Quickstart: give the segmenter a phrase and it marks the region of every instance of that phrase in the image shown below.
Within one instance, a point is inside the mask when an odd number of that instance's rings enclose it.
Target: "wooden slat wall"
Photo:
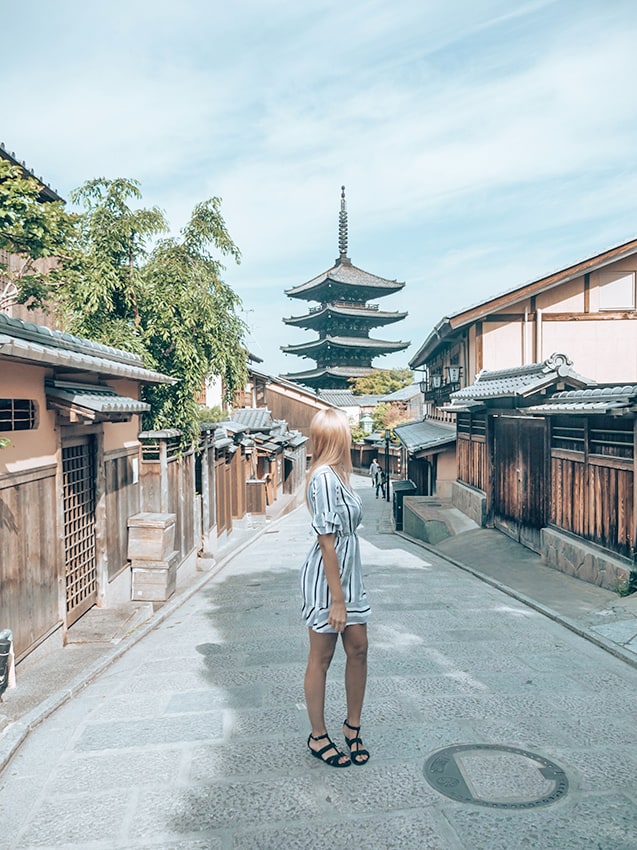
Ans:
[[[133,461],[137,456],[137,449],[133,448],[130,452],[123,454],[107,455],[104,460],[106,512],[106,545],[108,569],[108,581],[112,580],[127,564],[127,519],[140,511],[140,497],[138,484],[133,483]]]
[[[191,450],[180,457],[170,458],[167,466],[169,508],[167,512],[176,514],[175,535],[175,548],[182,559],[188,556],[195,546],[199,546],[199,541],[195,541],[194,504],[195,491],[194,487],[195,463],[194,454]]]
[[[551,462],[552,488],[550,510],[550,522],[556,527],[585,538],[628,558],[635,547],[635,529],[633,525],[634,507],[634,476],[632,468],[619,468],[615,465],[605,466],[598,462],[588,463],[554,453]]]
[[[55,466],[49,466],[26,473],[9,475],[0,479],[0,629],[9,628],[13,631],[15,653],[18,660],[61,623],[58,592],[58,573],[60,569],[55,542],[58,538],[56,523],[57,514]]]
[[[487,491],[487,476],[488,472],[487,457],[487,443],[483,440],[463,439],[459,437],[456,444],[458,465],[458,480],[482,491]]]

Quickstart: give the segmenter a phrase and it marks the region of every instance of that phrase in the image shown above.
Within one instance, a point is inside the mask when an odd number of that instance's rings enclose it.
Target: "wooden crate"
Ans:
[[[135,601],[166,601],[174,593],[176,588],[177,566],[180,555],[175,550],[168,561],[157,561],[133,560],[131,565],[132,579],[131,599]]]
[[[142,560],[147,561],[162,561],[169,558],[174,548],[176,514],[160,513],[141,512],[128,518],[128,558],[132,561]]]

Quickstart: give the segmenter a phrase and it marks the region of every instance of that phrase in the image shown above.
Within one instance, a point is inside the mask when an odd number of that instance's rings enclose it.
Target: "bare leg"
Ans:
[[[310,646],[304,684],[307,711],[312,730],[312,736],[316,738],[327,734],[324,714],[325,700],[326,677],[335,649],[338,635],[334,633],[320,634],[309,628],[309,640]],[[327,745],[327,740],[315,741],[310,739],[308,744],[315,752],[323,749]],[[332,750],[326,752],[323,758],[336,755],[339,751],[335,745]],[[349,759],[344,753],[338,762],[349,763]]]
[[[348,720],[353,726],[359,726],[366,686],[367,674],[367,651],[368,645],[366,624],[355,624],[347,627],[341,635],[346,656],[345,680]]]
[[[367,680],[367,653],[368,645],[366,624],[354,624],[346,628],[342,635],[343,644],[346,654],[345,683],[347,706],[347,722],[354,727],[359,727],[361,723],[361,715]],[[346,737],[350,739],[356,737],[356,733],[344,726],[343,730]],[[359,750],[363,750],[362,744],[358,742],[352,745],[352,752],[354,756]],[[361,763],[367,760],[368,754],[365,759],[361,759]]]

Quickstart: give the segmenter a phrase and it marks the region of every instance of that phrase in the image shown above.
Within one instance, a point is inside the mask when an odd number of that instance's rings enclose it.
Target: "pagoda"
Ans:
[[[339,220],[339,257],[330,269],[307,282],[286,291],[288,297],[318,302],[318,306],[310,307],[307,314],[282,319],[288,325],[309,329],[319,336],[305,343],[280,347],[282,351],[315,360],[315,369],[283,375],[285,379],[317,389],[350,388],[350,380],[373,373],[372,359],[408,348],[409,342],[381,340],[369,337],[370,329],[402,320],[408,313],[383,311],[369,301],[400,291],[406,284],[373,275],[353,265],[347,254],[348,230],[344,185],[342,186]]]

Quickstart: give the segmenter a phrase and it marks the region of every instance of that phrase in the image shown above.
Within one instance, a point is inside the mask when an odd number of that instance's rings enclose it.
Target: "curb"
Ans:
[[[488,584],[561,625],[631,666],[637,669],[637,655],[624,649],[619,645],[581,626],[574,621],[562,615],[550,608],[511,588],[499,581],[441,552],[431,545],[412,537],[401,531],[394,531],[396,535],[426,550],[468,573],[483,582]]]
[[[67,686],[54,693],[28,712],[19,720],[8,725],[0,738],[0,774],[4,771],[19,748],[25,741],[29,733],[104,672],[115,662],[197,593],[233,559],[263,535],[270,528],[302,506],[298,505],[258,528],[252,536],[246,539],[233,549],[200,578],[187,587],[181,594],[170,599],[158,611],[97,661],[90,665]]]

